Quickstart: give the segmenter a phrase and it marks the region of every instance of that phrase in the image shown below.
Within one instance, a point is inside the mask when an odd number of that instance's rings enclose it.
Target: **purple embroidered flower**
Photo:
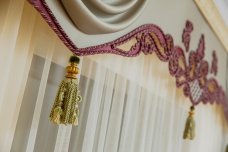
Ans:
[[[217,66],[218,62],[217,56],[215,51],[215,49],[212,54],[212,59],[213,57],[212,62],[211,69],[211,73],[215,75],[216,77],[218,69],[218,64]]]
[[[186,25],[184,30],[183,31],[182,37],[182,41],[184,44],[186,51],[187,53],[189,51],[189,47],[191,38],[191,35],[190,35],[193,30],[193,25],[190,21],[186,21]]]

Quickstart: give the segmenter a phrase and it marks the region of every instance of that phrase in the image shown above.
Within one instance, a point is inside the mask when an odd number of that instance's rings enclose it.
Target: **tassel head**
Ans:
[[[77,77],[77,75],[79,72],[79,70],[77,66],[79,62],[79,58],[75,56],[72,56],[69,61],[70,61],[70,65],[66,67],[66,75],[59,88],[56,98],[49,117],[52,122],[56,124],[65,124],[65,125],[69,124],[74,125],[78,125],[79,110],[79,106],[78,106],[81,101],[81,97],[80,95]]]
[[[189,113],[189,115],[186,121],[186,122],[183,138],[186,139],[193,140],[195,136],[195,123],[193,115],[194,117],[194,106],[191,106]]]
[[[79,73],[79,68],[77,66],[79,63],[80,59],[76,56],[71,56],[69,61],[70,63],[70,65],[66,67],[66,73],[67,71],[66,78],[70,78],[75,79],[77,78],[77,74]]]

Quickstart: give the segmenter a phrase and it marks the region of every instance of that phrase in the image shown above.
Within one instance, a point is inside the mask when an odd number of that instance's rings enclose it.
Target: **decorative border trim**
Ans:
[[[215,103],[223,105],[224,113],[228,122],[228,103],[227,98],[224,91],[215,78],[208,78],[209,71],[216,76],[217,72],[217,64],[218,60],[215,50],[212,54],[213,59],[210,68],[208,62],[204,60],[205,50],[205,46],[204,35],[202,34],[196,51],[190,51],[189,53],[188,62],[184,52],[182,48],[178,45],[174,45],[172,36],[163,32],[158,26],[151,24],[142,25],[129,33],[123,36],[116,40],[100,45],[90,47],[82,48],[78,48],[70,39],[64,31],[54,16],[44,0],[28,0],[40,13],[50,26],[56,33],[66,46],[75,54],[79,56],[110,53],[123,56],[130,57],[134,57],[140,54],[142,51],[145,55],[155,53],[161,61],[168,62],[170,74],[176,78],[176,87],[183,87],[183,91],[185,96],[189,98],[193,105],[196,105],[200,103],[205,103],[203,104],[211,103],[211,104]],[[182,41],[185,47],[185,52],[189,51],[189,46],[191,39],[191,33],[193,30],[193,24],[187,20],[185,28],[182,35]],[[135,44],[128,50],[123,50],[118,47],[123,45],[133,39],[136,40]]]

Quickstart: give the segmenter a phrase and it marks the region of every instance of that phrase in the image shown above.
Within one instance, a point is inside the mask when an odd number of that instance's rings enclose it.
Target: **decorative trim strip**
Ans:
[[[208,73],[210,68],[210,72],[216,76],[217,72],[217,64],[218,60],[215,50],[212,54],[213,59],[210,67],[208,62],[204,60],[205,52],[205,46],[204,35],[202,34],[198,44],[198,48],[194,51],[189,52],[188,61],[183,49],[179,45],[174,45],[172,36],[168,34],[164,34],[162,30],[158,26],[151,24],[142,25],[131,32],[118,39],[111,42],[100,45],[84,48],[77,48],[70,39],[59,24],[44,0],[30,0],[30,2],[41,14],[50,26],[56,33],[63,42],[71,51],[77,55],[82,56],[89,55],[110,53],[123,56],[130,57],[134,57],[138,55],[142,52],[146,55],[150,54],[155,53],[161,61],[168,62],[170,74],[176,78],[176,87],[183,87],[183,91],[185,96],[189,98],[192,104],[195,105],[201,103],[205,104],[210,103],[212,104],[215,103],[223,105],[224,112],[228,122],[228,103],[227,98],[224,91],[217,81],[213,76],[209,78]],[[185,47],[185,52],[189,51],[189,46],[191,39],[191,33],[193,30],[193,24],[189,21],[187,21],[182,36],[182,41]],[[135,44],[128,49],[130,50],[124,50],[120,48],[127,43],[134,40]]]

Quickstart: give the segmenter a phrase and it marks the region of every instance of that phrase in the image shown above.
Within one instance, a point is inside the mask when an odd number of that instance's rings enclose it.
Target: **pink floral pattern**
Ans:
[[[212,62],[211,69],[211,73],[215,75],[216,77],[218,69],[217,65],[218,61],[217,56],[215,50],[214,50],[212,54],[212,59],[213,57]]]
[[[191,35],[190,35],[193,30],[193,25],[190,21],[186,21],[186,27],[184,29],[182,36],[182,41],[184,44],[186,51],[187,53],[189,51],[189,47],[191,38]]]
[[[84,48],[78,48],[70,39],[59,24],[44,0],[28,0],[41,14],[50,26],[56,33],[66,46],[75,54],[79,56],[110,53],[123,56],[129,57],[133,57],[138,55],[142,52],[146,55],[150,54],[155,53],[161,61],[168,62],[170,75],[176,78],[176,85],[178,88],[182,87],[184,95],[189,98],[193,105],[196,105],[200,103],[206,104],[211,102],[211,104],[215,103],[223,105],[224,112],[228,122],[228,103],[227,98],[224,91],[215,78],[208,75],[209,71],[209,66],[208,61],[204,60],[205,52],[205,44],[204,35],[201,35],[197,49],[186,54],[180,46],[174,44],[172,36],[163,32],[159,27],[153,24],[149,24],[143,25],[139,27],[127,34],[111,42],[95,46],[88,47]],[[193,24],[189,21],[187,21],[182,36],[182,41],[185,47],[185,51],[188,52],[191,39],[191,33],[193,30]],[[210,72],[216,75],[217,73],[217,64],[218,60],[215,51],[212,52],[213,60],[212,60]],[[117,46],[123,45],[134,38],[138,41],[128,50],[122,50]]]

